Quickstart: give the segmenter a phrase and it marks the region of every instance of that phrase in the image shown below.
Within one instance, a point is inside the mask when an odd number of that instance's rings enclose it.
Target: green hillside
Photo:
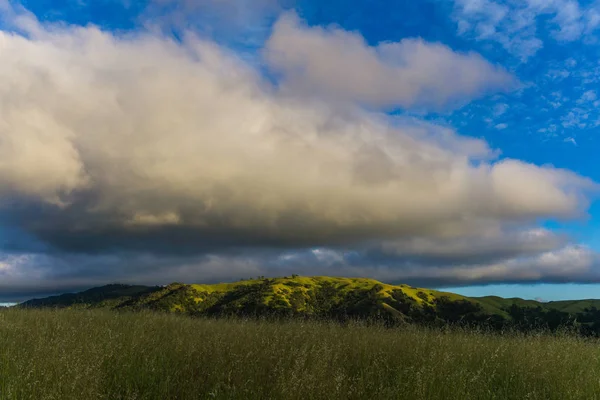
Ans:
[[[460,295],[402,285],[388,285],[372,279],[358,278],[308,277],[293,276],[280,278],[243,280],[238,282],[207,285],[174,283],[164,287],[155,287],[112,285],[96,288],[83,292],[27,301],[19,306],[33,308],[106,308],[120,310],[136,310],[147,309],[196,315],[222,316],[227,315],[263,315],[319,317],[334,319],[357,318],[376,318],[399,322],[451,320],[477,319],[485,315],[484,306],[475,301]]]
[[[480,303],[490,310],[508,310],[513,304],[519,307],[540,308],[547,310],[556,310],[568,313],[579,313],[583,312],[587,309],[600,308],[600,300],[594,299],[572,300],[541,302],[533,300],[527,300],[519,298],[504,298],[496,296],[486,296],[484,297],[473,297],[472,299]]]
[[[372,279],[331,277],[293,277],[252,279],[229,283],[211,284],[191,284],[175,283],[161,287],[110,285],[81,292],[28,301],[18,306],[22,308],[99,308],[131,311],[150,310],[199,316],[252,316],[316,318],[333,320],[374,319],[393,324],[417,323],[438,326],[449,324],[472,325],[495,329],[517,329],[521,330],[571,328],[587,334],[600,334],[600,300],[562,301],[544,303],[516,298],[506,299],[494,296],[468,298],[457,294],[403,285],[390,285]]]
[[[544,306],[549,309],[556,309],[560,311],[572,313],[578,313],[583,311],[587,309],[595,308],[600,309],[600,300],[592,299],[587,299],[583,300],[554,301],[552,302],[544,303]]]

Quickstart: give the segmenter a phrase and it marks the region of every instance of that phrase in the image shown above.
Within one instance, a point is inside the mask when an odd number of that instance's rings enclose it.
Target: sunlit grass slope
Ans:
[[[151,310],[186,314],[196,316],[248,316],[295,317],[335,320],[377,320],[392,324],[416,323],[429,326],[453,325],[457,324],[492,328],[499,331],[507,329],[532,330],[546,329],[555,330],[566,328],[588,335],[600,336],[600,300],[567,301],[543,303],[515,298],[508,299],[492,296],[477,298],[469,298],[455,294],[405,285],[390,285],[371,279],[316,276],[306,277],[293,275],[289,277],[251,279],[228,283],[210,284],[191,284],[175,283],[162,287],[110,285],[81,292],[28,301],[19,307],[26,308],[102,308],[125,311]]]
[[[26,302],[22,307],[107,308],[125,310],[149,309],[192,314],[223,315],[274,314],[337,317],[341,315],[352,317],[391,317],[399,320],[410,318],[412,314],[435,309],[439,300],[443,298],[447,302],[463,302],[473,304],[477,302],[456,294],[412,287],[407,285],[391,285],[364,278],[316,277],[304,277],[295,275],[290,277],[251,279],[231,283],[209,284],[186,284],[176,283],[163,287],[144,288],[121,285],[111,285],[76,294],[65,295]],[[98,294],[106,291],[106,299]]]
[[[600,347],[597,340],[561,335],[485,334],[461,330],[433,330],[411,326],[389,329],[377,326],[346,325],[292,320],[269,322],[252,319],[217,319],[193,318],[163,313],[118,313],[100,310],[34,310],[11,309],[0,311],[0,400],[85,400],[256,399],[356,399],[463,400],[512,399],[587,400],[600,398]]]
[[[467,298],[456,294],[421,288],[416,288],[406,285],[389,285],[373,279],[361,278],[326,277],[327,276],[308,277],[292,276],[294,277],[274,278],[269,280],[270,284],[263,294],[262,301],[266,305],[277,299],[287,306],[292,307],[295,294],[301,294],[307,302],[313,293],[326,286],[336,293],[338,297],[343,297],[353,293],[361,293],[372,292],[377,299],[393,298],[395,291],[401,291],[409,299],[418,304],[431,304],[437,298],[445,296],[453,300],[467,300]],[[264,280],[247,280],[239,282],[210,285],[191,285],[192,288],[203,294],[197,301],[203,301],[206,295],[217,293],[225,293],[233,291],[241,286],[251,286],[264,284]]]

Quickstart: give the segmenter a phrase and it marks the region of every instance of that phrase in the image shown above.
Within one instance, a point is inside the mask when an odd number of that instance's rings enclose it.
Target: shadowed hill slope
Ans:
[[[53,308],[113,308],[123,303],[124,301],[151,293],[160,289],[160,287],[153,287],[138,285],[112,284],[94,288],[78,293],[69,293],[38,299],[33,299],[20,304],[19,307],[38,308],[44,308],[48,307]]]

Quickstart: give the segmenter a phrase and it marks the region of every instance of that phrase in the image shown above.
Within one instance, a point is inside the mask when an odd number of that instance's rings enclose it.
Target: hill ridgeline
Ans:
[[[471,298],[452,293],[414,287],[407,285],[391,285],[364,278],[304,277],[294,275],[290,277],[249,279],[231,283],[209,284],[189,284],[175,283],[165,286],[139,286],[115,284],[95,288],[78,293],[72,293],[40,299],[35,299],[19,304],[19,308],[72,308],[126,310],[132,311],[149,310],[186,314],[194,316],[234,316],[297,317],[333,320],[378,320],[394,325],[411,323],[442,326],[447,324],[477,326],[494,329],[507,329],[530,330],[538,329],[555,330],[563,328],[574,329],[586,335],[600,335],[600,300],[562,301],[544,303],[516,298],[506,299],[494,296]]]

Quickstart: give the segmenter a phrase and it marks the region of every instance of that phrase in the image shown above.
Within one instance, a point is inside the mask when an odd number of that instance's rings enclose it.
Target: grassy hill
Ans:
[[[280,278],[243,280],[238,282],[207,285],[174,283],[164,287],[153,287],[118,285],[110,285],[76,293],[31,300],[21,304],[20,307],[33,308],[105,308],[121,310],[134,310],[147,309],[196,315],[270,315],[339,318],[382,318],[399,322],[420,319],[436,320],[436,312],[451,313],[453,306],[458,306],[473,314],[483,314],[486,305],[460,295],[404,285],[388,285],[372,279],[358,278],[312,277],[293,276]]]
[[[596,308],[600,309],[600,299],[592,299],[572,300],[541,302],[533,300],[527,300],[519,298],[504,298],[496,296],[486,296],[484,297],[472,297],[471,299],[478,302],[483,305],[488,309],[497,311],[506,310],[513,305],[520,307],[536,308],[540,308],[544,310],[555,310],[570,313],[579,313],[583,312],[587,309]]]
[[[20,304],[21,307],[36,308],[113,308],[118,306],[128,300],[149,294],[160,289],[159,287],[154,287],[135,285],[113,284],[94,288],[78,293],[68,293],[40,299],[34,299]]]
[[[555,329],[566,326],[590,333],[600,333],[600,300],[558,301],[545,303],[517,298],[506,299],[494,296],[471,298],[451,293],[403,285],[390,285],[372,279],[331,277],[304,277],[295,275],[291,277],[252,279],[229,283],[209,284],[191,284],[175,283],[161,287],[110,285],[91,289],[84,292],[31,300],[21,304],[20,308],[97,308],[134,311],[149,310],[186,314],[196,316],[253,316],[298,317],[337,320],[360,319],[376,319],[395,324],[416,323],[433,325],[464,324],[483,326],[497,329],[514,328],[523,330],[534,329]]]

